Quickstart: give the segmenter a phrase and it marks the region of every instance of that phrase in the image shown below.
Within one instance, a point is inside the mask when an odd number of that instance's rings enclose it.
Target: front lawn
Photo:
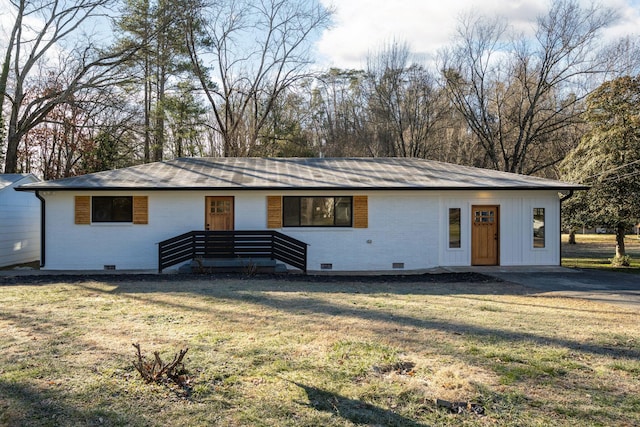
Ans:
[[[625,239],[626,254],[630,257],[631,262],[629,267],[615,267],[611,265],[611,260],[615,255],[616,240],[614,234],[576,234],[576,244],[568,245],[568,234],[562,234],[562,264],[564,267],[577,268],[589,268],[600,269],[610,271],[619,271],[631,273],[640,274],[640,239],[635,235],[627,235]]]
[[[342,426],[365,425],[395,426],[576,425],[640,425],[640,312],[584,300],[527,295],[527,290],[514,285],[490,281],[456,283],[381,279],[299,281],[234,277],[171,281],[169,276],[132,282],[107,276],[101,279],[24,284],[0,282],[0,425],[21,426],[131,425],[136,426]],[[156,351],[167,361],[187,346],[188,385],[146,384],[132,366],[136,356],[132,343],[139,343],[146,355]],[[460,413],[445,406],[462,402]]]

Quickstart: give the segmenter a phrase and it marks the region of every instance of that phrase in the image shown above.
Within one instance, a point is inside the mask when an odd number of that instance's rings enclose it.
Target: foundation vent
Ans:
[[[322,270],[332,270],[333,267],[331,263],[323,263],[320,265],[321,269]]]
[[[116,270],[116,266],[114,265],[104,265],[104,270]]]
[[[401,262],[395,262],[397,263],[392,263],[392,268],[395,269],[403,269],[405,268],[405,264]]]

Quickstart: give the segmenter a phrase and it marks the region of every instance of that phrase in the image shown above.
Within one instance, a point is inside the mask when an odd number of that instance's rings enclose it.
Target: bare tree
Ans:
[[[18,166],[20,171],[36,173],[46,180],[61,178],[108,169],[119,166],[128,165],[135,160],[135,155],[129,150],[136,147],[127,136],[131,134],[131,124],[137,116],[130,108],[131,103],[116,86],[109,85],[103,88],[94,88],[74,93],[63,103],[57,105],[37,124],[27,131],[22,139],[18,152]],[[49,79],[45,79],[36,87],[31,88],[25,99],[27,103],[33,98],[45,97],[49,94],[59,92],[64,84],[59,75],[52,73]],[[126,139],[126,144],[121,143]]]
[[[553,2],[547,15],[539,18],[534,36],[508,37],[508,25],[499,19],[489,19],[470,15],[461,22],[457,44],[443,55],[442,70],[450,100],[465,118],[469,128],[476,137],[484,159],[483,166],[511,172],[531,174],[540,172],[558,163],[579,140],[579,132],[570,131],[582,123],[580,116],[584,109],[584,98],[611,69],[608,55],[603,54],[600,38],[601,31],[615,20],[615,15],[610,9],[594,6],[583,9],[576,0],[558,0]]]
[[[6,83],[1,96],[10,104],[5,160],[5,173],[17,172],[18,151],[22,139],[27,132],[42,122],[55,107],[68,101],[74,93],[92,87],[101,87],[112,82],[111,72],[121,63],[123,57],[130,53],[130,47],[115,51],[100,51],[90,39],[71,44],[71,37],[79,37],[82,26],[93,19],[101,19],[110,0],[49,1],[45,0],[13,0],[12,4],[16,18],[7,49],[3,71],[9,63]],[[44,77],[65,85],[50,85],[58,89],[39,96],[27,96],[31,87]]]
[[[314,142],[316,154],[338,157],[345,156],[374,156],[377,152],[371,141],[366,121],[368,116],[365,86],[366,73],[361,70],[345,70],[333,68],[314,79],[310,87],[309,101],[308,108],[312,115],[309,125],[315,136],[311,138]]]
[[[328,24],[331,13],[315,1],[273,0],[250,1],[246,0],[213,1],[209,3],[205,1],[194,6],[186,21],[188,32],[187,43],[192,63],[215,118],[215,128],[224,143],[223,155],[228,156],[250,155],[258,142],[261,129],[265,126],[276,99],[288,88],[306,75],[305,68],[310,62],[309,47],[313,37]]]
[[[7,93],[7,85],[11,64],[12,55],[15,43],[16,37],[22,26],[22,19],[24,14],[25,4],[25,0],[21,0],[13,5],[17,8],[16,13],[16,20],[12,28],[11,33],[7,42],[5,56],[0,73],[0,165],[4,158],[4,152],[3,148],[5,141],[4,101]]]
[[[439,100],[441,94],[436,85],[436,80],[423,66],[411,61],[409,46],[405,43],[393,42],[376,54],[372,55],[368,58],[367,76],[369,85],[369,107],[371,111],[371,119],[377,138],[384,142],[384,155],[403,157],[433,158],[438,148],[433,137],[446,112]]]

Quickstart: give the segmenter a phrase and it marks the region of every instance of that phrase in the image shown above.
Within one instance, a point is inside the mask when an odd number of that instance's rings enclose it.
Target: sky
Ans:
[[[451,44],[459,18],[464,14],[471,13],[491,17],[498,15],[506,18],[511,25],[519,32],[530,33],[534,25],[537,16],[545,14],[550,3],[546,0],[320,0],[324,6],[333,7],[335,11],[333,27],[323,33],[316,45],[317,57],[317,65],[323,68],[333,67],[361,69],[366,67],[366,54],[378,51],[385,45],[393,41],[406,42],[419,60],[428,60],[433,58],[441,48]],[[614,27],[608,30],[607,37],[615,37],[640,34],[640,0],[600,0],[601,4],[612,8],[619,13],[620,19]],[[585,5],[591,4],[591,0],[584,0]]]
[[[393,41],[407,43],[419,62],[427,62],[435,57],[440,49],[451,44],[461,15],[471,13],[490,17],[502,16],[519,32],[530,33],[535,24],[536,17],[544,14],[548,9],[550,0],[317,0],[327,7],[332,7],[335,11],[332,27],[322,33],[315,46],[316,68],[325,69],[332,67],[348,69],[365,69],[367,55],[378,51]],[[620,19],[613,28],[608,30],[607,37],[614,38],[629,35],[640,36],[640,0],[594,0],[619,12]],[[0,51],[13,23],[13,18],[9,12],[9,0],[0,0]],[[591,4],[592,0],[578,0],[586,5]]]

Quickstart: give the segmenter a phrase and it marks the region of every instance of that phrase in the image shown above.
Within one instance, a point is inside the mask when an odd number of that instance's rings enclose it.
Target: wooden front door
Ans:
[[[205,229],[215,231],[226,231],[234,229],[234,197],[206,197]]]
[[[472,244],[472,250],[471,259],[472,265],[498,265],[499,261],[499,206],[472,206],[472,234],[471,238]]]

